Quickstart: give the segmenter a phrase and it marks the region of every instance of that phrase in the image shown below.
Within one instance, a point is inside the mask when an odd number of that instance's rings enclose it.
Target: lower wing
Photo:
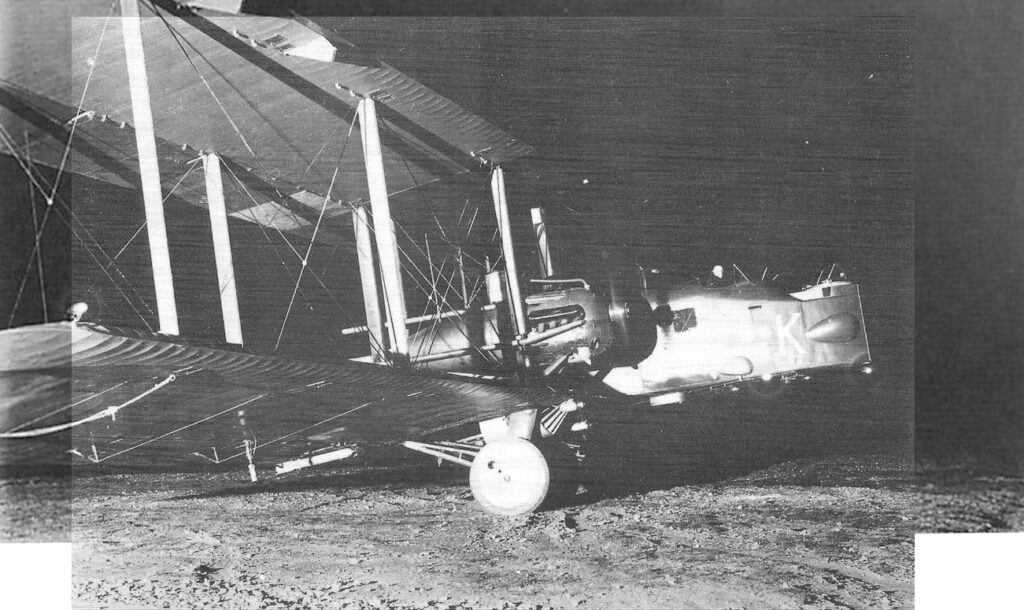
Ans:
[[[247,446],[259,462],[279,461],[328,447],[355,444],[388,444],[423,437],[458,425],[502,416],[525,409],[555,405],[567,397],[552,388],[530,383],[490,383],[469,379],[421,375],[414,372],[349,361],[327,364],[184,342],[177,338],[89,324],[63,322],[0,330],[0,437],[7,446],[1,457],[16,459],[23,440],[71,436],[66,451],[94,462],[131,464],[172,463],[180,461],[245,459]]]

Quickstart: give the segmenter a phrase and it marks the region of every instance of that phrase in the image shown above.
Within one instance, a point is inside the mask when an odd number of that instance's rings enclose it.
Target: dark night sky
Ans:
[[[912,14],[914,19],[672,20],[593,22],[562,20],[485,22],[329,20],[341,35],[537,147],[535,155],[509,169],[509,197],[522,219],[529,204],[547,207],[557,266],[567,274],[584,273],[615,259],[701,271],[717,260],[792,272],[802,280],[826,262],[839,261],[862,285],[875,355],[902,393],[910,391],[912,343],[917,343],[917,441],[936,448],[1021,451],[1012,431],[1019,415],[1019,376],[1010,373],[1020,356],[1019,306],[1020,210],[1022,13],[1014,8],[946,2],[926,11],[900,3],[867,6],[873,13]],[[267,240],[247,226],[238,248],[253,248],[254,271],[243,313],[276,335],[282,297],[273,290],[286,275]],[[318,338],[332,315],[319,309],[294,322],[298,340]],[[195,289],[185,327],[200,334],[213,325],[201,314],[211,303]],[[779,4],[760,8],[694,3],[710,14],[779,14]],[[194,210],[180,210],[181,220],[196,227],[177,247],[184,252],[204,238]],[[114,291],[97,304],[99,315],[122,316],[123,300]],[[25,258],[11,251],[18,238],[5,240],[7,286]],[[137,272],[142,292],[146,275],[130,263],[134,246],[126,252],[125,273]],[[91,184],[75,183],[104,197],[125,196]],[[128,213],[107,220],[126,229],[133,223]],[[18,174],[5,157],[4,176],[14,185]],[[32,221],[7,205],[4,219]],[[68,295],[53,296],[51,311],[61,311]],[[650,14],[669,10],[664,4],[649,3]],[[75,269],[85,258],[75,249]],[[617,9],[601,3],[594,11]]]

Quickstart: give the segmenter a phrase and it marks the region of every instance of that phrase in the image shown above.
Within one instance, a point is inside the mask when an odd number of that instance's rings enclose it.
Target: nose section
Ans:
[[[638,295],[631,295],[625,299],[612,301],[608,308],[608,315],[611,322],[613,331],[619,344],[619,355],[626,358],[631,366],[644,359],[653,351],[657,337],[652,308],[648,301]]]

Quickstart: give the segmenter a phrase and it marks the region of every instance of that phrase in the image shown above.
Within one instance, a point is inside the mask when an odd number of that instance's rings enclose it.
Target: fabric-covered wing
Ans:
[[[0,112],[11,112],[33,130],[34,138],[13,147],[16,154],[30,162],[58,168],[64,155],[65,142],[73,140],[74,145],[66,158],[67,166],[73,173],[124,188],[134,188],[139,179],[138,158],[134,129],[130,123],[120,123],[92,112],[77,113],[77,108],[60,103],[7,82],[0,81]],[[315,195],[284,179],[267,180],[228,157],[221,157],[228,178],[224,183],[228,215],[276,229],[311,236],[321,209],[326,203],[325,219],[349,213],[351,207],[334,199]],[[178,145],[158,136],[156,143],[163,192],[201,207],[208,205],[200,152],[186,145]],[[329,229],[320,229],[321,237],[335,239],[336,235]]]
[[[236,217],[286,230],[309,234],[329,190],[332,201],[323,213],[326,220],[347,213],[349,205],[367,201],[367,187],[356,115],[357,95],[372,95],[377,101],[388,189],[393,195],[479,166],[474,156],[498,163],[527,154],[532,148],[330,32],[319,32],[296,20],[271,17],[218,15],[174,16],[160,9],[159,16],[143,17],[142,24],[152,109],[165,188],[195,205],[206,206],[202,171],[196,171],[178,183],[200,151],[214,151],[227,161],[233,174],[260,185],[226,193],[230,210]],[[34,40],[15,37],[0,52],[0,122],[13,137],[0,150],[114,184],[134,185],[138,182],[120,18],[99,2],[93,16],[71,19],[71,46],[66,53],[37,53]],[[64,144],[71,139],[73,155],[64,159]]]
[[[551,388],[534,385],[497,385],[469,380],[427,376],[351,361],[324,364],[188,344],[149,334],[85,324],[53,323],[0,331],[0,385],[6,390],[0,398],[0,433],[9,438],[50,427],[56,435],[70,427],[72,451],[99,463],[163,463],[204,458],[215,461],[244,457],[244,440],[255,443],[255,459],[264,462],[278,461],[337,444],[387,444],[420,437],[461,424],[496,417],[527,408],[552,405],[566,398]],[[8,447],[28,440],[4,440]]]

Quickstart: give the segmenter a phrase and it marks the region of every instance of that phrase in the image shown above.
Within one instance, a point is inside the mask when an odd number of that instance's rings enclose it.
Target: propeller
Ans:
[[[642,287],[632,274],[626,276],[623,272],[616,273],[608,272],[607,292],[609,301],[608,308],[608,316],[617,345],[608,354],[615,362],[634,366],[647,357],[654,349],[657,339],[656,325],[653,310],[649,302],[642,294]]]

